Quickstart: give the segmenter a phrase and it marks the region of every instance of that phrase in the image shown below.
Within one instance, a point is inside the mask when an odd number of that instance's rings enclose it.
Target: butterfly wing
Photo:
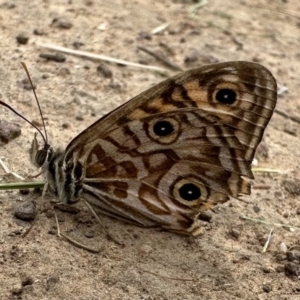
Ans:
[[[276,81],[268,70],[258,64],[247,62],[229,62],[220,64],[210,65],[186,72],[171,78],[155,86],[136,97],[102,118],[76,137],[67,147],[64,160],[65,166],[72,165],[73,176],[80,166],[80,185],[82,189],[82,196],[94,205],[98,206],[103,213],[144,226],[158,226],[175,232],[196,234],[198,229],[197,218],[199,212],[208,209],[215,204],[225,202],[231,197],[237,198],[243,194],[250,194],[250,184],[244,177],[253,178],[251,163],[257,147],[262,138],[264,130],[270,119],[276,104]]]

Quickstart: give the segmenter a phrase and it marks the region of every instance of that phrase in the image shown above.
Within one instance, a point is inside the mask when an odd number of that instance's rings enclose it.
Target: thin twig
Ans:
[[[297,116],[291,116],[284,112],[277,109],[275,109],[275,113],[276,113],[281,116],[285,118],[289,119],[297,123],[300,123],[300,118]]]
[[[48,49],[65,53],[97,60],[102,60],[112,62],[119,64],[147,69],[160,72],[163,73],[167,73],[169,72],[165,69],[159,67],[151,66],[135,63],[106,56],[102,55],[95,54],[90,52],[84,51],[75,50],[51,44],[48,44],[38,43],[38,46]]]
[[[283,172],[281,170],[268,168],[259,168],[255,167],[251,169],[253,170],[252,171],[256,173],[264,173],[262,172],[269,173],[277,173],[282,174]]]
[[[251,187],[254,189],[269,189],[272,187],[270,185],[264,184],[255,184]]]
[[[10,171],[6,164],[4,163],[2,159],[0,159],[0,164],[2,167],[5,173],[10,173]]]
[[[61,237],[61,233],[59,224],[57,215],[54,209],[54,213],[57,229],[57,233],[58,237]]]
[[[151,33],[154,35],[159,33],[166,29],[166,28],[170,26],[171,23],[167,23],[160,25],[152,30]]]
[[[80,243],[77,241],[62,233],[59,234],[71,243],[76,246],[83,249],[93,253],[99,253],[100,251],[100,249],[96,249],[92,248]]]
[[[124,246],[124,244],[116,240],[108,231],[105,227],[102,221],[98,216],[94,210],[88,202],[84,199],[83,200],[83,201],[90,211],[92,213],[99,223],[109,238],[117,244],[123,246]]]
[[[267,240],[263,248],[262,253],[265,253],[266,252],[268,247],[270,243],[271,238],[273,230],[273,228],[272,228],[269,233]]]
[[[8,167],[3,161],[4,160],[0,159],[0,163],[2,167],[6,174],[10,174],[21,180],[24,180],[24,178],[16,173],[15,172],[11,172]]]
[[[256,223],[260,223],[262,224],[276,226],[285,228],[289,228],[291,230],[296,229],[300,229],[300,227],[295,226],[287,224],[278,223],[274,223],[269,221],[261,220],[262,219],[253,218],[243,215],[239,218],[243,220],[248,220]]]
[[[26,237],[31,231],[34,226],[36,223],[38,219],[38,216],[40,212],[39,211],[35,217],[27,230],[22,234],[22,238]]]
[[[166,58],[161,55],[160,54],[149,49],[143,46],[138,46],[138,49],[145,52],[150,55],[152,56],[163,63],[167,66],[175,70],[179,71],[183,71],[183,69],[179,66],[173,63]]]

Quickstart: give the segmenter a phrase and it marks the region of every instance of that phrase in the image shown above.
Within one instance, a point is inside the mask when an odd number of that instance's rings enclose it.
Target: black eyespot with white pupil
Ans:
[[[200,188],[196,185],[192,183],[186,183],[179,188],[179,194],[181,198],[187,201],[193,201],[199,199],[201,196],[201,192]]]
[[[169,121],[165,120],[163,120],[155,123],[153,127],[153,131],[157,136],[164,137],[169,135],[173,133],[174,129],[173,125]]]
[[[226,88],[222,88],[216,93],[215,97],[218,102],[224,104],[233,104],[237,99],[237,93],[232,89]]]
[[[164,118],[159,117],[161,118],[154,117],[149,120],[150,121],[145,122],[144,127],[146,129],[148,137],[155,142],[160,144],[169,145],[174,142],[179,138],[181,134],[181,130],[180,129],[181,127],[177,116],[171,117],[167,116]]]
[[[191,177],[187,176],[188,177],[179,178],[171,187],[171,197],[175,199],[184,205],[194,207],[192,206],[198,207],[202,205],[202,204],[206,202],[209,196],[209,190],[199,179],[195,177]]]

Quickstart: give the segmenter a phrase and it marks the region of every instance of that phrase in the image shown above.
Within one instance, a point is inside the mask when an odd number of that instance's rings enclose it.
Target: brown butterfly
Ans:
[[[250,194],[250,183],[245,178],[252,179],[251,162],[276,105],[277,95],[276,81],[270,72],[259,64],[241,61],[209,65],[185,72],[164,81],[142,93],[98,120],[72,140],[64,151],[54,151],[44,138],[45,145],[40,150],[35,136],[32,146],[32,160],[45,171],[49,189],[65,204],[73,204],[83,198],[91,204],[99,208],[101,213],[145,227],[156,227],[179,233],[196,235],[200,230],[198,218],[200,213],[219,203],[223,203],[231,197],[238,198],[244,194]]]

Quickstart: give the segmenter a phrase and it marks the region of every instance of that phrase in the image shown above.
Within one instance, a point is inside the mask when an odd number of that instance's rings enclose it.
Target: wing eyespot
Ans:
[[[212,95],[212,101],[216,103],[232,106],[236,104],[237,104],[239,99],[242,99],[242,95],[243,89],[239,84],[236,84],[232,82],[224,82],[218,84],[213,88]]]
[[[180,125],[178,121],[174,118],[163,118],[159,119],[155,118],[150,121],[147,125],[147,132],[149,137],[156,142],[163,144],[170,144],[172,143],[179,137],[180,133]]]
[[[215,99],[220,103],[223,104],[227,104],[232,105],[237,99],[237,94],[233,89],[223,88],[219,90],[218,90],[215,95]]]
[[[177,181],[172,188],[171,192],[174,198],[178,201],[185,205],[190,206],[195,206],[199,205],[207,200],[209,195],[208,196],[208,191],[206,187],[197,180],[193,178],[189,179],[190,178],[182,178]]]

